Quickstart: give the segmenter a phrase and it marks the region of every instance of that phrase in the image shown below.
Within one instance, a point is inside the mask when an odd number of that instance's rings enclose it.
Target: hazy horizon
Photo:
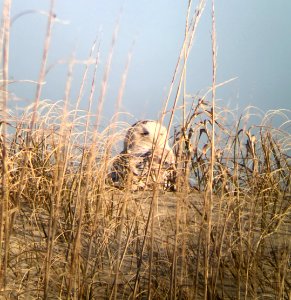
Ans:
[[[107,120],[112,116],[129,54],[132,48],[132,56],[122,102],[121,111],[132,114],[135,119],[148,118],[156,118],[167,95],[184,36],[185,24],[188,1],[141,1],[137,2],[123,1],[95,1],[64,0],[56,2],[54,11],[58,19],[66,22],[54,24],[48,62],[48,66],[53,65],[60,60],[67,61],[74,55],[77,60],[82,61],[88,58],[93,41],[97,38],[100,43],[100,63],[98,67],[94,100],[95,106],[99,96],[102,79],[110,50],[113,32],[120,14],[120,25],[114,50],[103,114]],[[234,78],[238,78],[217,90],[217,104],[227,105],[240,111],[250,104],[264,111],[271,109],[290,108],[291,88],[291,41],[289,37],[291,32],[291,20],[289,16],[291,9],[291,2],[287,0],[282,1],[276,6],[264,1],[215,1],[217,34],[217,81],[221,82]],[[39,71],[46,28],[47,17],[40,13],[30,12],[16,19],[11,28],[9,69],[10,79],[18,80],[22,79],[37,80]],[[211,49],[211,2],[206,1],[206,6],[199,25],[187,67],[187,94],[192,96],[201,95],[211,86],[212,74]],[[57,64],[49,71],[41,98],[56,101],[63,98],[67,76],[68,63]],[[21,106],[32,103],[35,93],[35,85],[28,83],[14,83],[8,87],[13,96],[11,100],[13,104]],[[29,0],[25,1],[13,0],[11,17],[32,10],[49,11],[50,0]],[[84,65],[77,65],[74,69],[74,76],[70,102],[74,105],[81,81]],[[91,78],[86,85],[86,92],[82,101],[82,108],[86,110]],[[192,2],[193,11],[198,2]]]

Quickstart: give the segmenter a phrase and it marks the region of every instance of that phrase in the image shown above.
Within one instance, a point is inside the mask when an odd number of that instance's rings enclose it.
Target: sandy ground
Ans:
[[[208,271],[208,298],[212,295],[213,299],[235,299],[239,297],[267,299],[287,299],[291,287],[290,266],[291,233],[290,198],[283,200],[280,208],[269,207],[267,212],[250,198],[231,201],[227,198],[221,199],[214,196],[211,215],[204,212],[204,196],[196,191],[188,194],[167,192],[159,192],[155,198],[152,192],[124,192],[116,190],[107,192],[94,201],[85,205],[80,236],[81,242],[77,249],[78,254],[73,260],[73,269],[71,260],[77,223],[72,221],[77,208],[62,204],[53,251],[50,272],[49,293],[50,299],[107,299],[116,295],[117,299],[137,298],[148,299],[150,286],[152,299],[195,299],[201,299],[205,290],[205,264]],[[0,293],[0,299],[43,299],[43,290],[49,218],[49,208],[41,203],[33,205],[23,202],[15,217],[11,232],[6,287]],[[207,244],[208,225],[212,230]],[[68,292],[69,278],[73,279]],[[271,213],[275,208],[276,214]]]

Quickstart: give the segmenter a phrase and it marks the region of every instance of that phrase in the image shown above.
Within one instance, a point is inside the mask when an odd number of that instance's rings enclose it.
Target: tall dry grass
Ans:
[[[15,111],[8,112],[7,105],[9,94],[8,68],[10,9],[11,1],[5,0],[3,9],[1,33],[2,67],[2,83],[1,182],[0,248],[1,254],[0,298],[7,299],[137,299],[289,299],[291,290],[290,257],[291,244],[290,165],[290,111],[284,110],[269,112],[257,123],[247,121],[253,111],[248,111],[237,117],[234,113],[216,104],[216,58],[215,11],[213,5],[213,77],[211,102],[204,96],[194,98],[187,111],[186,88],[187,60],[205,3],[201,0],[193,13],[189,0],[184,41],[167,98],[161,116],[162,120],[169,110],[168,136],[173,132],[173,146],[176,156],[177,173],[176,192],[165,192],[154,186],[153,191],[131,192],[130,181],[125,189],[119,190],[111,186],[108,178],[113,160],[128,124],[122,123],[114,116],[112,123],[103,129],[99,126],[112,53],[109,55],[96,114],[92,111],[99,57],[99,52],[94,43],[84,67],[84,73],[75,109],[71,109],[69,98],[75,60],[69,61],[65,99],[56,103],[41,99],[41,88],[48,67],[46,61],[54,18],[52,1],[49,15],[42,62],[34,103],[19,117]],[[91,85],[87,112],[79,109],[85,85],[90,79]],[[173,115],[179,113],[177,106],[180,100],[183,105],[181,123],[173,126]],[[120,106],[130,59],[129,57],[116,106]],[[92,63],[94,71],[91,80],[88,70]],[[174,105],[169,109],[170,99]]]

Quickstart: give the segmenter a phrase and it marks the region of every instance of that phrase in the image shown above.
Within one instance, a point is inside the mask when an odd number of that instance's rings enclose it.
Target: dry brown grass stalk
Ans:
[[[9,61],[10,21],[10,15],[11,1],[6,0],[3,4],[1,39],[3,59],[2,64],[3,72],[2,70],[3,82],[1,96],[1,110],[3,115],[1,122],[1,138],[0,142],[1,148],[1,171],[2,175],[1,186],[1,193],[0,216],[0,267],[1,277],[0,286],[6,287],[7,280],[7,276],[6,278],[9,250],[9,233],[10,229],[9,218],[9,196],[10,190],[8,176],[7,140],[7,123],[6,125],[8,114],[7,115],[8,97],[8,65]],[[3,239],[5,243],[2,243]]]

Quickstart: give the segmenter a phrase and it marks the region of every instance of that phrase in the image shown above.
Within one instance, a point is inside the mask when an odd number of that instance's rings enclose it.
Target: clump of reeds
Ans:
[[[269,295],[286,298],[290,281],[290,272],[287,267],[290,259],[290,159],[287,154],[290,136],[284,127],[274,129],[264,122],[260,125],[243,128],[242,120],[235,126],[227,127],[220,118],[221,131],[217,130],[217,149],[224,149],[214,163],[212,220],[210,229],[209,254],[205,257],[205,234],[207,218],[203,193],[209,180],[209,151],[205,150],[208,140],[206,124],[203,120],[207,103],[200,100],[194,110],[195,114],[187,129],[176,133],[176,142],[181,153],[178,165],[183,167],[181,171],[188,183],[187,188],[174,192],[131,192],[129,188],[119,190],[109,185],[107,179],[113,159],[111,153],[122,134],[112,134],[111,126],[97,134],[95,144],[91,143],[95,134],[86,123],[86,115],[79,115],[78,122],[72,124],[69,120],[65,129],[60,127],[62,123],[59,117],[63,103],[54,104],[40,103],[38,121],[30,135],[30,144],[27,148],[27,123],[32,113],[28,111],[21,119],[10,119],[7,139],[7,188],[9,192],[8,214],[9,230],[3,231],[7,265],[5,271],[6,282],[2,282],[3,296],[12,297],[46,297],[75,298],[114,297],[141,297],[151,291],[154,298],[170,295],[187,299],[200,298],[204,292],[204,279],[205,258],[209,259],[208,266],[207,296],[224,298]],[[83,138],[86,133],[89,142],[84,145]]]
[[[231,285],[224,291],[215,290],[218,284],[231,280],[225,276],[225,271],[230,274],[237,283],[237,292],[236,297],[255,297],[259,295],[271,296],[275,294],[280,298],[288,297],[287,289],[283,292],[283,286],[290,285],[290,272],[285,269],[283,279],[278,280],[276,269],[281,268],[275,262],[283,258],[284,262],[290,261],[290,242],[286,240],[290,237],[290,172],[290,136],[289,111],[284,110],[268,112],[260,124],[247,125],[243,120],[249,115],[239,117],[237,122],[233,121],[233,125],[229,124],[230,114],[226,111],[219,109],[220,118],[217,122],[215,152],[215,161],[213,167],[214,178],[211,182],[213,192],[219,197],[214,199],[211,229],[211,243],[213,247],[210,260],[211,285],[209,284],[209,297],[231,297]],[[177,150],[181,159],[182,170],[190,187],[200,191],[206,191],[209,183],[209,171],[211,160],[211,138],[210,133],[212,124],[208,121],[212,106],[201,98],[190,112],[184,127],[175,131]],[[203,237],[208,216],[202,208],[201,213],[206,220],[202,220],[199,239]],[[202,240],[196,253],[196,258],[205,255],[203,244],[206,242]],[[282,118],[282,125],[274,128],[270,120],[277,117]],[[272,281],[272,289],[267,283]],[[232,280],[232,286],[236,285]],[[198,273],[199,265],[196,270]]]

